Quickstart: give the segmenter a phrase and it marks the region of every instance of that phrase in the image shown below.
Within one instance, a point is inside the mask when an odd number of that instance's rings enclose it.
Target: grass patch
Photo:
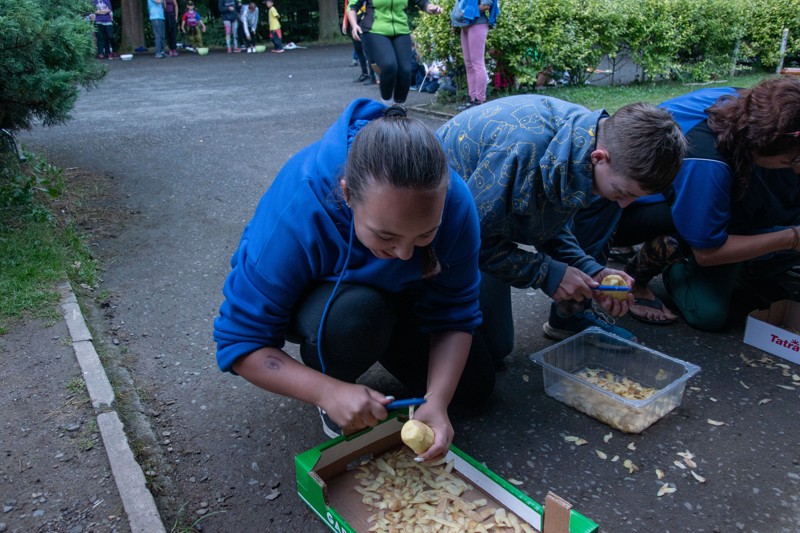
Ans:
[[[603,86],[587,85],[550,87],[538,90],[531,90],[530,93],[549,96],[582,105],[590,110],[603,109],[612,114],[622,106],[635,102],[643,102],[657,104],[686,93],[705,87],[725,87],[730,86],[748,88],[766,78],[773,77],[774,73],[764,72],[749,72],[730,79],[700,85],[666,81],[658,82],[636,83],[628,85]],[[442,101],[438,98],[432,98],[432,103],[424,107],[432,111],[447,113],[453,115],[457,113],[456,108],[463,100],[451,97],[448,101]],[[496,93],[490,94],[490,100],[521,93]]]
[[[58,313],[55,307],[59,297],[55,286],[68,279],[79,284],[95,285],[97,278],[97,267],[82,237],[69,216],[70,210],[66,206],[75,201],[81,191],[60,187],[57,193],[53,187],[46,191],[34,189],[30,199],[23,204],[0,210],[0,334],[6,333],[11,324],[27,314],[34,317],[57,318]],[[19,166],[18,172],[23,173],[35,171],[40,174],[44,169],[48,174],[48,184],[63,180],[60,170],[45,163],[39,158],[33,158],[34,162]]]
[[[73,394],[82,394],[87,391],[85,382],[82,376],[77,376],[69,381],[65,386],[66,390]]]
[[[643,83],[609,87],[587,85],[552,88],[537,91],[537,94],[548,95],[582,105],[590,109],[597,109],[604,108],[611,114],[623,106],[633,102],[644,102],[656,104],[701,88],[734,86],[744,88],[750,87],[772,75],[768,73],[750,73],[726,80],[699,85],[693,85],[675,82],[663,82]]]

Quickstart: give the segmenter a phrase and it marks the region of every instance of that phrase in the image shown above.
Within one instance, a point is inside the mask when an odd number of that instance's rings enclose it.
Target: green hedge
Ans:
[[[497,27],[488,33],[487,48],[491,71],[507,75],[518,86],[533,86],[538,73],[547,66],[557,73],[565,73],[568,82],[582,84],[606,54],[612,61],[622,53],[630,55],[643,70],[644,79],[671,79],[699,82],[726,77],[736,62],[745,62],[765,68],[775,68],[779,59],[779,46],[783,27],[791,30],[786,54],[800,55],[800,15],[796,0],[559,0],[555,2],[542,2],[538,0],[507,0],[501,3],[501,14]],[[443,60],[452,70],[463,64],[458,33],[451,30],[449,16],[454,0],[442,0],[441,4],[445,11],[441,17],[423,16],[417,18],[414,36],[420,50],[427,60]]]

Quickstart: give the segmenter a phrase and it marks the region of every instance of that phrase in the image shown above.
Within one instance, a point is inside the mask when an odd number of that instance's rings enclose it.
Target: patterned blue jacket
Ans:
[[[477,206],[481,224],[480,269],[515,287],[532,287],[541,289],[550,296],[555,293],[569,264],[592,276],[604,268],[582,250],[570,229],[572,219],[576,212],[590,203],[592,196],[593,171],[590,156],[595,147],[598,121],[608,116],[604,110],[590,111],[581,106],[553,98],[536,95],[521,95],[494,100],[461,113],[442,126],[437,132],[443,143],[450,166],[467,182]],[[519,245],[530,245],[526,250]]]

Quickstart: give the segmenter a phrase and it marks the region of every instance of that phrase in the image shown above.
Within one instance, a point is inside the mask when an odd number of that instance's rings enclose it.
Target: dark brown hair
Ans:
[[[601,122],[598,132],[598,144],[609,151],[611,169],[621,175],[636,182],[643,191],[650,193],[660,193],[670,186],[681,166],[686,150],[686,141],[678,125],[669,112],[646,103],[632,103],[621,108],[609,118]]]
[[[373,120],[355,136],[345,168],[346,193],[349,204],[357,204],[363,200],[364,192],[373,185],[387,185],[394,188],[427,191],[446,189],[449,184],[449,170],[444,152],[438,139],[432,131],[419,120],[397,114]],[[432,246],[422,247],[423,277],[429,278],[439,274],[441,268]]]
[[[750,89],[740,89],[737,96],[726,94],[707,110],[709,127],[716,135],[717,147],[723,155],[729,158],[732,172],[735,177],[734,190],[734,197],[741,197],[745,192],[750,181],[754,159],[760,156],[771,156],[792,153],[800,149],[800,138],[786,135],[800,130],[800,80],[789,78],[775,78],[762,81]]]

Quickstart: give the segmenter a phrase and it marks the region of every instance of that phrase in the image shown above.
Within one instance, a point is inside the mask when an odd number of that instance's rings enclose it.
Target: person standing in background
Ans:
[[[360,66],[361,72],[360,76],[354,80],[354,83],[362,83],[365,85],[371,85],[376,84],[375,75],[366,56],[362,42],[355,39],[350,31],[349,20],[347,16],[348,6],[349,0],[344,0],[344,13],[342,25],[342,33],[350,36],[353,44],[355,61]],[[363,16],[363,8],[357,15],[357,23]]]
[[[256,34],[259,16],[259,10],[254,1],[252,1],[247,4],[242,6],[240,18],[243,31],[247,46],[247,53],[255,53]]]
[[[164,51],[165,23],[165,15],[164,11],[163,0],[148,0],[148,10],[152,28],[153,30],[156,50],[155,57],[157,59],[165,58]]]
[[[115,59],[119,56],[113,52],[113,14],[110,3],[105,0],[92,0],[95,8],[94,15],[95,32],[97,43],[97,59]]]
[[[408,17],[406,10],[412,0],[349,0],[347,15],[350,24],[353,40],[363,40],[367,57],[377,65],[376,71],[380,78],[381,99],[385,105],[404,104],[408,95],[411,84],[411,68],[412,46]],[[418,8],[430,14],[441,14],[443,8],[426,0],[413,0]],[[359,23],[356,16],[362,7],[366,7],[366,13]]]
[[[499,9],[498,4],[499,0],[456,0],[451,13],[451,23],[453,27],[461,30],[460,38],[467,80],[469,100],[464,104],[458,107],[458,111],[462,111],[470,107],[484,103],[486,99],[487,77],[485,62],[485,48],[489,29],[494,26]]]
[[[179,12],[177,0],[164,0],[165,30],[166,38],[169,49],[167,56],[176,57],[178,56],[177,47],[177,35]]]
[[[241,51],[238,45],[238,25],[239,15],[237,9],[237,0],[219,0],[218,7],[224,24],[227,53],[237,52]],[[233,48],[231,48],[231,40],[233,40]]]
[[[196,49],[203,46],[202,36],[200,32],[201,28],[204,33],[206,28],[199,13],[195,9],[194,3],[190,0],[186,5],[186,11],[182,18],[181,28],[184,33],[187,33],[187,27],[188,29],[188,38],[189,44],[188,49],[191,51],[196,51]]]
[[[268,14],[270,38],[274,46],[273,53],[281,53],[284,51],[283,46],[280,19],[280,15],[274,5],[273,0],[267,0],[266,4],[268,8]]]

